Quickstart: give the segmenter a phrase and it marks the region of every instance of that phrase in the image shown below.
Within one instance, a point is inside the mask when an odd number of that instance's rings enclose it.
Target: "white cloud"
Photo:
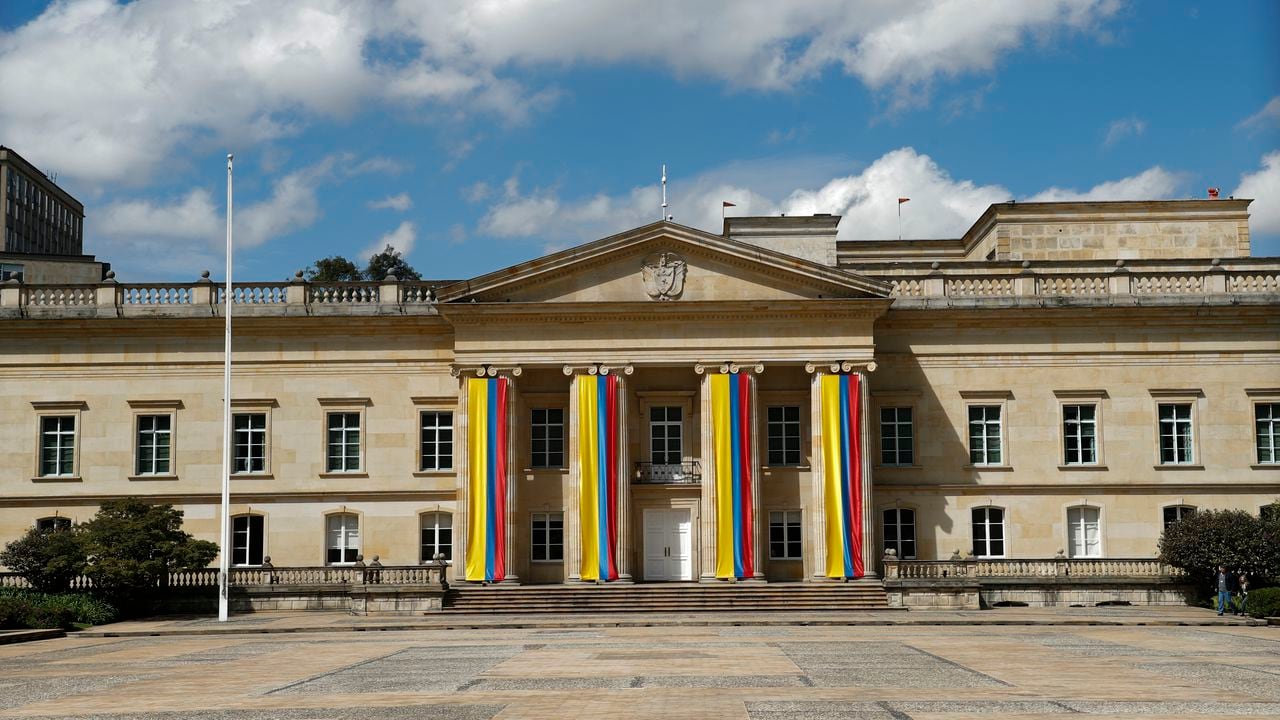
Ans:
[[[1166,199],[1174,196],[1178,188],[1186,177],[1181,173],[1168,171],[1156,165],[1137,175],[1118,180],[1105,182],[1083,191],[1052,187],[1025,199],[1034,202]]]
[[[1262,169],[1255,172],[1242,175],[1240,183],[1231,195],[1238,198],[1249,198],[1254,200],[1250,207],[1250,223],[1252,232],[1258,234],[1280,234],[1280,151],[1274,151],[1264,156],[1261,161]]]
[[[1130,136],[1139,136],[1143,134],[1147,126],[1145,121],[1135,116],[1114,120],[1108,127],[1104,142],[1104,146],[1110,146]]]
[[[404,212],[408,210],[412,207],[412,200],[409,194],[405,192],[367,203],[367,207],[371,209],[387,209],[399,212]]]
[[[388,244],[405,257],[410,255],[414,248],[417,236],[417,230],[415,224],[410,221],[403,221],[396,229],[382,236],[376,241],[360,251],[359,258],[365,260],[384,251]]]
[[[843,215],[839,233],[842,239],[881,239],[898,237],[898,197],[908,197],[911,201],[903,206],[902,225],[904,238],[958,238],[990,204],[1008,201],[1016,195],[1004,186],[954,178],[929,157],[909,147],[891,151],[853,175],[829,176],[812,186],[777,193],[761,188],[749,174],[742,175],[743,182],[725,182],[719,170],[671,186],[672,210],[678,222],[716,233],[722,231],[721,202],[728,200],[738,205],[729,212],[734,216],[829,213]],[[525,194],[510,180],[508,191],[479,221],[479,233],[507,238],[533,238],[554,246],[595,239],[656,220],[660,200],[656,186],[639,187],[618,195],[601,194],[573,200],[562,200],[553,189],[537,189]],[[1181,176],[1156,166],[1136,175],[1103,183],[1082,191],[1051,188],[1024,199],[1031,201],[1161,198],[1173,196]]]
[[[1280,126],[1280,95],[1268,101],[1262,109],[1238,123],[1237,127],[1251,131],[1255,131]]]
[[[161,162],[205,144],[243,147],[298,133],[315,117],[347,117],[377,105],[443,110],[455,117],[479,111],[518,121],[556,101],[560,92],[546,74],[524,70],[628,63],[659,66],[677,75],[709,78],[734,88],[785,91],[834,68],[878,91],[892,91],[894,106],[920,101],[936,78],[992,70],[1004,54],[1056,32],[1088,32],[1115,13],[1116,0],[860,0],[708,0],[704,2],[615,0],[585,3],[573,0],[474,3],[466,0],[296,0],[207,2],[68,0],[51,4],[40,16],[0,37],[0,136],[37,163],[98,186],[121,182],[144,184]]]
[[[210,195],[206,190],[197,188],[175,203],[166,205],[140,200],[121,202],[106,206],[97,222],[98,230],[106,235],[116,237],[163,237],[210,241],[218,236],[224,226],[219,221],[221,209],[213,203]]]

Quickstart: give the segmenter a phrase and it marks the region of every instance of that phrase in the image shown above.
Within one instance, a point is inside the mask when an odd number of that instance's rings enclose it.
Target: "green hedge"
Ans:
[[[99,625],[114,622],[119,614],[114,607],[98,599],[85,595],[72,593],[50,594],[20,589],[6,589],[0,592],[0,628],[61,628],[68,629],[76,625]]]
[[[1280,587],[1269,587],[1250,591],[1248,596],[1247,611],[1249,615],[1256,618],[1275,617],[1280,617]]]

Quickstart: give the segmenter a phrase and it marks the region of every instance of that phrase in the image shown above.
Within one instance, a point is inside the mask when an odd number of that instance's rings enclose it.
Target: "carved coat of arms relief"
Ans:
[[[642,270],[642,276],[647,294],[654,300],[667,301],[676,299],[682,292],[688,265],[680,256],[670,252],[661,252],[646,257]]]

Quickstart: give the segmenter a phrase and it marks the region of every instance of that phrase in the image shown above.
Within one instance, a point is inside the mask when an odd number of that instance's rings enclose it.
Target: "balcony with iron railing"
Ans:
[[[698,485],[701,481],[701,469],[698,461],[693,460],[677,463],[665,463],[637,462],[634,477],[634,484],[675,485]]]

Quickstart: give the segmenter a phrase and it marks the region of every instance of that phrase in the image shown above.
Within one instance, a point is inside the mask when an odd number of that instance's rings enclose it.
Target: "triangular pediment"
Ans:
[[[885,283],[814,262],[669,222],[658,222],[442,288],[439,294],[440,302],[520,302],[524,303],[587,302],[794,300],[829,298],[884,298],[890,293]]]

